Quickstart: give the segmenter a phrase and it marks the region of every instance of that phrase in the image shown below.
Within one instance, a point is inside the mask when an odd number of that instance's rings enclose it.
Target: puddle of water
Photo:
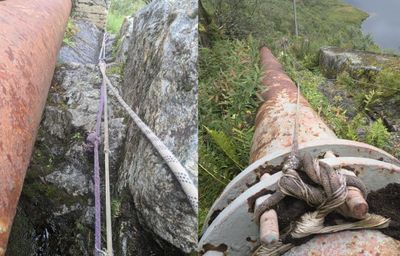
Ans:
[[[372,36],[374,41],[383,49],[392,49],[399,53],[400,53],[400,0],[346,0],[344,1],[370,14],[370,17],[363,22],[362,26],[363,32]]]

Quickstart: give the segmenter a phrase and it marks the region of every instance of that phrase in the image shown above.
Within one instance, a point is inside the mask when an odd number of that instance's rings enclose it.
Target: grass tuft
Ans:
[[[107,24],[106,26],[108,31],[113,34],[118,34],[125,18],[126,16],[130,16],[137,12],[137,11],[145,5],[145,1],[141,0],[116,0],[112,1],[107,20]]]
[[[78,31],[78,29],[75,24],[72,18],[70,18],[67,23],[67,25],[63,40],[63,43],[71,47],[73,47],[75,43],[74,44],[73,38]]]
[[[200,48],[200,74],[199,109],[200,113],[199,150],[200,155],[199,164],[200,203],[199,208],[199,225],[201,226],[211,204],[230,180],[241,171],[242,167],[247,165],[254,126],[255,115],[259,102],[256,92],[260,82],[261,74],[258,64],[258,47],[254,40],[250,37],[244,40],[225,40],[217,42],[212,50],[205,48]]]

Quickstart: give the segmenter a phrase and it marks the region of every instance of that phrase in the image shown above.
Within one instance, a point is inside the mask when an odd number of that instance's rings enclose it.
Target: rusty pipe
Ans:
[[[263,102],[258,111],[256,118],[256,127],[250,155],[250,162],[253,162],[265,155],[270,154],[276,151],[287,150],[291,148],[297,98],[297,88],[293,81],[285,74],[281,65],[267,48],[263,47],[260,51],[262,64],[264,71],[264,78],[262,82],[266,89],[262,93]],[[367,251],[373,253],[383,253],[385,255],[392,255],[399,247],[399,242],[377,231],[367,230],[361,231],[347,231],[331,234],[319,235],[310,241],[293,249],[284,255],[301,255],[306,254],[311,250],[322,255],[349,255],[355,250],[347,246],[346,242],[352,240],[347,237],[359,237],[358,241],[362,241],[357,247],[357,251]],[[302,95],[300,98],[300,112],[298,138],[299,146],[303,143],[315,140],[334,139],[337,137],[320,118],[311,107]],[[336,244],[344,246],[324,246],[324,244]],[[267,232],[272,232],[271,227]],[[278,221],[275,217],[273,221]]]
[[[29,162],[54,70],[58,52],[62,42],[64,32],[71,8],[71,0],[13,0],[9,1],[0,1],[0,255],[4,255],[16,208]]]
[[[261,63],[263,68],[264,76],[262,83],[265,87],[261,94],[264,101],[258,110],[256,117],[255,127],[250,155],[250,164],[264,156],[273,152],[291,148],[296,109],[297,95],[297,88],[293,81],[286,75],[281,65],[268,48],[262,47],[260,51],[261,57]],[[298,141],[299,145],[303,143],[315,140],[337,138],[334,133],[321,119],[318,115],[311,107],[305,98],[301,94],[300,99]]]

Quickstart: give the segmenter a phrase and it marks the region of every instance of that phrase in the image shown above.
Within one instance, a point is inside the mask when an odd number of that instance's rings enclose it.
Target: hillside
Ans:
[[[261,76],[258,52],[260,46],[267,45],[278,58],[291,78],[300,84],[302,92],[313,107],[340,138],[362,141],[382,148],[395,155],[399,155],[399,146],[395,143],[400,134],[392,129],[382,117],[374,115],[375,109],[384,108],[381,104],[389,98],[398,103],[399,85],[397,81],[399,66],[399,60],[396,56],[391,64],[380,67],[384,71],[369,77],[352,75],[344,69],[337,73],[334,80],[326,78],[320,68],[320,48],[327,46],[363,51],[382,52],[370,37],[362,34],[361,23],[369,15],[337,0],[323,0],[297,1],[299,37],[294,36],[294,29],[292,1],[271,0],[261,1],[256,0],[246,1],[218,1],[202,0],[200,8],[200,40],[199,79],[200,83],[199,100],[200,130],[199,134],[200,196],[199,228],[210,206],[229,181],[248,165],[248,156],[253,133],[255,116],[259,102],[257,94]],[[327,88],[332,88],[331,84],[338,85],[328,92]]]

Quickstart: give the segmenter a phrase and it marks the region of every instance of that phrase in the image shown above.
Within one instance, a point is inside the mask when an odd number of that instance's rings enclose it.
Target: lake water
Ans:
[[[373,37],[373,39],[381,48],[386,49],[393,49],[398,52],[400,52],[400,0],[344,0],[348,3],[368,13],[369,13],[370,17],[363,22],[362,27],[364,33],[369,34]]]

